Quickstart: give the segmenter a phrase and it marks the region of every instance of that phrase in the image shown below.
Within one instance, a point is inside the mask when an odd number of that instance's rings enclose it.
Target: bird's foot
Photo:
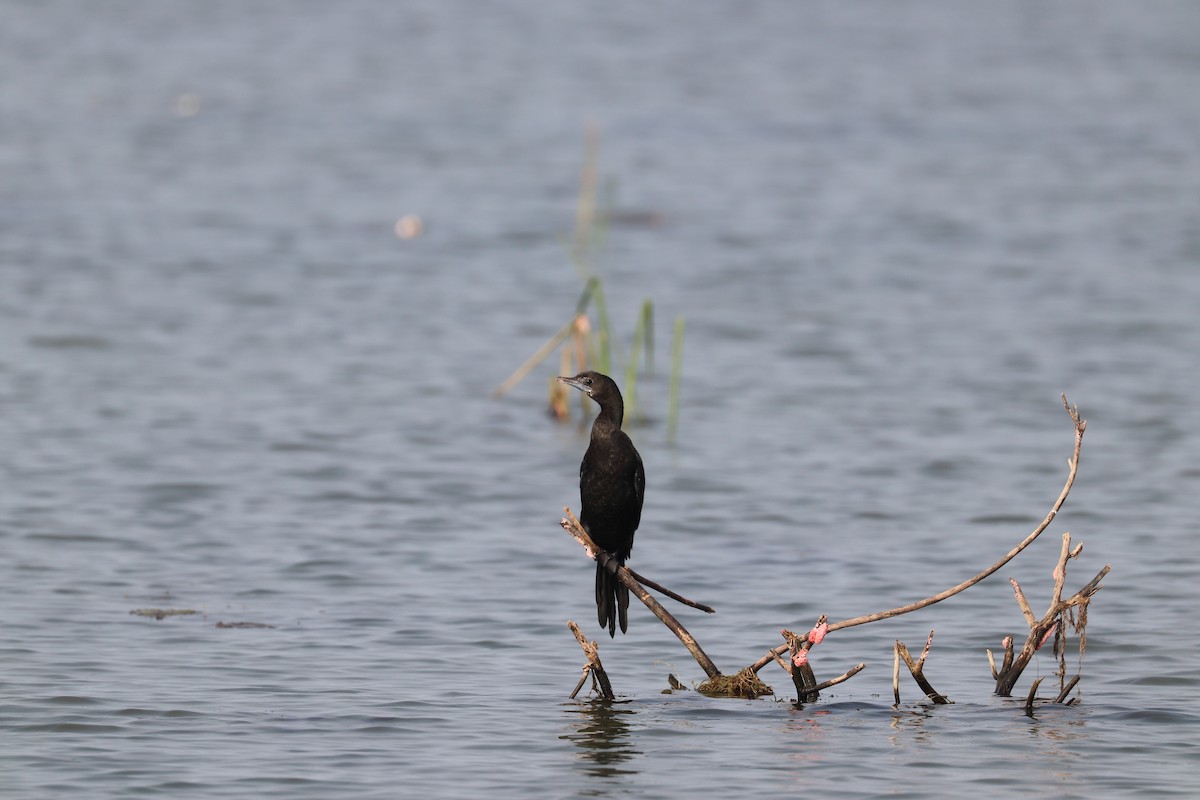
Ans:
[[[621,565],[621,563],[615,555],[607,551],[602,550],[598,550],[592,557],[611,574],[615,574]]]

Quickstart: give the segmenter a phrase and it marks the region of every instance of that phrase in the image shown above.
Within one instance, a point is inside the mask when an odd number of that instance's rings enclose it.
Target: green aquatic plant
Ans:
[[[622,355],[618,339],[614,334],[602,279],[595,273],[594,262],[607,236],[613,206],[611,188],[601,196],[598,187],[599,137],[594,128],[588,128],[573,230],[570,237],[570,258],[584,285],[571,317],[493,392],[494,398],[505,394],[557,350],[560,356],[558,374],[571,375],[590,369],[607,374],[623,373],[623,392],[626,402],[626,421],[642,422],[647,418],[640,405],[639,379],[654,373],[654,302],[649,298],[644,299],[638,313],[627,356]],[[667,416],[669,441],[674,439],[678,424],[681,390],[684,319],[681,314],[675,319]],[[555,417],[565,419],[570,415],[570,391],[550,375],[548,379],[549,407]],[[586,408],[585,398],[580,397],[581,408]]]

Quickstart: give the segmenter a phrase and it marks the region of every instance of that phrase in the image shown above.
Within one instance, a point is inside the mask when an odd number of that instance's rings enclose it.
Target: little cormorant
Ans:
[[[597,560],[595,591],[599,624],[614,636],[617,623],[624,633],[627,629],[628,590],[616,576],[617,569],[629,557],[642,510],[645,482],[643,463],[631,440],[621,429],[623,418],[623,399],[616,383],[609,376],[588,370],[574,377],[558,377],[560,381],[581,390],[599,404],[600,410],[592,426],[589,446],[580,465],[581,523],[595,544],[613,557]]]

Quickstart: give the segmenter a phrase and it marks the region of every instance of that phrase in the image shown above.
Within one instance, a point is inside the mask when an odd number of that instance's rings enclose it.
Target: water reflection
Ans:
[[[1025,712],[1029,723],[1027,727],[1029,737],[1039,743],[1039,751],[1053,757],[1060,758],[1074,755],[1073,748],[1091,736],[1087,728],[1087,715],[1072,707],[1060,704],[1047,704]]]
[[[824,748],[813,746],[827,739],[827,732],[822,726],[822,720],[828,721],[832,716],[831,710],[804,706],[794,703],[783,730],[790,736],[799,736],[805,746],[791,748],[788,753],[788,759],[801,765],[824,760]]]
[[[902,746],[908,742],[923,743],[930,743],[933,739],[931,731],[926,727],[926,723],[933,718],[932,707],[918,705],[907,709],[903,709],[894,706],[891,721],[891,727],[894,732],[888,739],[893,746]]]
[[[567,711],[576,715],[571,721],[574,731],[561,737],[575,744],[580,749],[581,761],[585,774],[596,777],[606,777],[635,774],[636,770],[623,766],[642,753],[631,746],[630,738],[632,717],[636,713],[628,704],[608,701],[594,701],[584,703],[567,705]]]

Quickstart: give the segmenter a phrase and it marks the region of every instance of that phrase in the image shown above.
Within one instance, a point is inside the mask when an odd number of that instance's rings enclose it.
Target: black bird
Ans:
[[[595,544],[612,557],[597,559],[595,591],[599,623],[614,637],[618,622],[623,633],[627,630],[628,589],[616,578],[616,570],[629,558],[643,503],[645,480],[642,460],[631,440],[621,429],[623,418],[623,399],[615,380],[599,372],[585,371],[574,377],[558,377],[559,380],[584,392],[600,405],[600,411],[592,426],[589,446],[580,465],[581,523]]]

